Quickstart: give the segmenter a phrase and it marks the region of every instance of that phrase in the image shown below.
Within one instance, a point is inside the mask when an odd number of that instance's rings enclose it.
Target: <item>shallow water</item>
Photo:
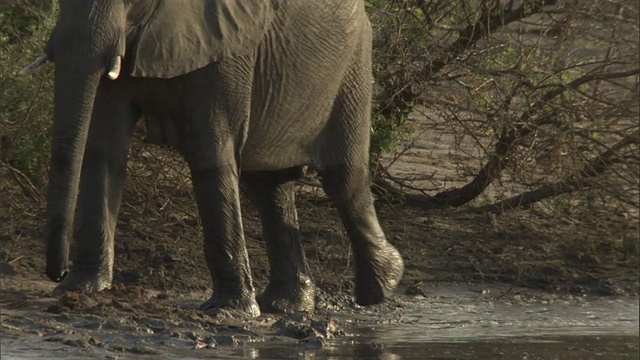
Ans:
[[[426,289],[427,297],[401,297],[399,308],[384,315],[363,309],[356,314],[328,314],[338,320],[348,335],[328,342],[321,347],[309,344],[275,344],[268,341],[236,347],[220,346],[213,349],[199,349],[172,348],[159,354],[149,354],[143,349],[137,354],[106,351],[98,347],[74,347],[55,342],[47,342],[38,337],[1,338],[1,359],[78,359],[95,358],[128,359],[193,359],[212,358],[237,359],[492,359],[638,359],[640,355],[639,346],[639,314],[637,298],[595,298],[547,295],[512,295],[503,297],[490,292],[476,291],[466,287],[440,289]]]
[[[307,349],[297,346],[269,346],[261,343],[255,347],[225,348],[210,350],[176,351],[169,354],[153,355],[116,354],[93,349],[72,349],[49,343],[42,343],[32,347],[22,342],[2,339],[1,359],[79,359],[96,358],[119,359],[202,359],[206,358],[229,359],[407,359],[464,359],[469,360],[490,359],[559,360],[598,359],[617,360],[630,359],[637,360],[639,356],[637,336],[610,335],[586,336],[557,335],[552,337],[518,337],[478,340],[422,342],[418,339],[411,341],[398,341],[391,339],[384,344],[365,336],[352,341],[331,343],[321,349]]]
[[[394,359],[623,359],[638,359],[640,355],[638,298],[598,299],[588,299],[584,297],[558,297],[550,295],[530,300],[522,299],[498,300],[488,297],[465,294],[461,291],[446,290],[441,295],[427,298],[405,299],[404,320],[394,324],[358,326],[350,348],[341,342],[326,350],[327,358]]]

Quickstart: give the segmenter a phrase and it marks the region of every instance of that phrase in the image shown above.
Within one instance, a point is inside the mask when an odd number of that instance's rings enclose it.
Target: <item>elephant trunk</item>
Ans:
[[[51,148],[50,176],[47,195],[47,219],[48,223],[47,246],[47,275],[56,282],[62,281],[68,273],[70,240],[73,234],[73,223],[83,159],[89,131],[95,97],[100,79],[101,72],[94,68],[88,71],[82,71],[83,66],[75,59],[56,58],[56,67],[53,137]]]

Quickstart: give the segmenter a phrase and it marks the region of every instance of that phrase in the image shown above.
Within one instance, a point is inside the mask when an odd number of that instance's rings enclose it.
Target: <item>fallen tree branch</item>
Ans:
[[[619,160],[618,152],[622,149],[630,145],[634,144],[638,145],[640,141],[640,131],[636,130],[622,139],[606,151],[585,163],[582,170],[559,181],[551,184],[544,185],[532,191],[526,192],[494,204],[489,205],[474,209],[481,212],[502,213],[506,211],[518,208],[529,208],[532,204],[542,200],[564,194],[571,193],[587,189],[592,186],[591,180],[603,173]]]
[[[487,162],[472,181],[463,187],[452,189],[439,193],[434,197],[444,206],[458,207],[468,203],[482,193],[500,174],[508,164],[508,158],[512,149],[516,145],[536,129],[548,124],[554,123],[553,114],[546,114],[538,115],[550,101],[567,91],[575,89],[584,84],[591,81],[626,77],[640,74],[640,68],[627,71],[611,73],[593,73],[587,74],[567,84],[558,84],[546,93],[527,110],[520,117],[516,124],[511,129],[503,128],[502,134],[494,147],[494,151],[489,156]]]

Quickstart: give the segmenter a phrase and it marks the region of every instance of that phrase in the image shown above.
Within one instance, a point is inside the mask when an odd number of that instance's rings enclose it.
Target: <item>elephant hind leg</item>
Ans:
[[[355,288],[356,302],[362,305],[380,303],[385,297],[389,297],[400,281],[404,268],[402,259],[399,253],[387,240],[380,226],[375,210],[370,186],[369,159],[369,151],[371,96],[370,49],[366,48],[356,53],[351,68],[347,73],[333,107],[327,134],[331,136],[324,139],[320,173],[324,190],[336,205],[351,242],[353,249],[355,268]]]
[[[355,167],[346,164],[327,167],[322,172],[322,182],[324,190],[337,206],[342,221],[352,244],[355,267],[355,292],[356,302],[361,305],[369,305],[379,303],[391,295],[397,286],[402,276],[404,267],[402,259],[398,251],[387,240],[380,226],[375,210],[371,193],[368,168],[363,166]]]
[[[243,173],[243,182],[247,187],[260,215],[262,223],[263,238],[266,244],[270,268],[270,278],[267,286],[257,299],[262,311],[286,313],[301,312],[313,313],[315,306],[315,290],[302,246],[295,203],[295,191],[292,176],[301,171],[294,169],[289,169],[281,172],[271,172]]]

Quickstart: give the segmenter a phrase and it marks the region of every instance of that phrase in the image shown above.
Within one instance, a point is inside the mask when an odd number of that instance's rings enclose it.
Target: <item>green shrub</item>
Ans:
[[[52,1],[31,1],[30,6],[15,6],[0,12],[0,42],[1,46],[0,59],[0,125],[0,161],[22,172],[37,186],[42,186],[45,182],[48,161],[53,98],[53,79],[51,67],[46,66],[29,76],[18,76],[19,70],[40,56],[48,38],[51,29],[55,21],[55,10],[52,6]]]

